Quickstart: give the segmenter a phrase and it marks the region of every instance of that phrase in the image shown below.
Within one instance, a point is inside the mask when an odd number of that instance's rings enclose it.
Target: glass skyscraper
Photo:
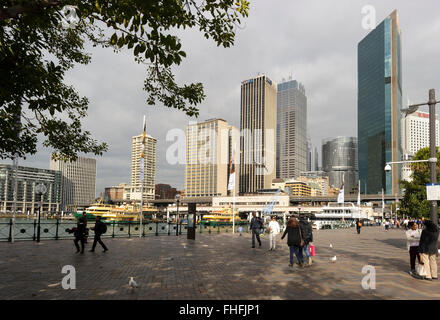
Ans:
[[[307,171],[307,99],[304,86],[296,80],[288,80],[277,85],[277,91],[277,178],[290,179],[299,177],[301,172]]]
[[[358,45],[358,150],[359,178],[361,182],[361,193],[378,194],[383,188],[386,194],[394,194],[399,193],[399,182],[401,175],[400,165],[393,165],[393,169],[390,173],[383,170],[387,162],[396,161],[401,161],[401,146],[400,113],[402,101],[401,37],[400,25],[397,11],[395,11],[364,38]]]

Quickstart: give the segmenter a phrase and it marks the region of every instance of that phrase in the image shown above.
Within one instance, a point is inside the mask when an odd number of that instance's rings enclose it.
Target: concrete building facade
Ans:
[[[240,163],[239,184],[240,194],[244,194],[255,193],[259,190],[270,189],[272,180],[276,178],[276,142],[277,120],[277,86],[270,78],[265,75],[261,75],[241,82],[240,119],[240,130],[241,134],[240,141]]]
[[[96,159],[91,158],[79,157],[76,161],[60,161],[51,159],[50,164],[50,169],[52,170],[61,171],[63,179],[62,180],[63,187],[62,200],[62,210],[70,210],[79,207],[86,207],[94,203],[96,195],[96,174],[97,172]]]

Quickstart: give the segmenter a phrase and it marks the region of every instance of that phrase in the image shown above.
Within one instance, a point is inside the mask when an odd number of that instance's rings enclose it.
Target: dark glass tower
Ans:
[[[399,182],[401,175],[400,165],[393,165],[392,172],[384,172],[386,162],[401,160],[400,112],[402,101],[401,35],[399,19],[396,11],[389,15],[377,28],[368,34],[358,45],[358,150],[359,178],[361,182],[361,193],[379,194],[383,187],[386,194],[394,194],[399,193]]]

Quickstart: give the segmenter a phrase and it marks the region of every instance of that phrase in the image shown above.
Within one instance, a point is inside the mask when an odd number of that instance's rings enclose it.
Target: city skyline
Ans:
[[[214,117],[223,118],[233,125],[239,126],[239,89],[241,80],[264,73],[276,82],[291,76],[302,81],[307,89],[310,109],[308,125],[313,144],[318,147],[322,138],[330,136],[356,136],[356,43],[370,32],[361,28],[363,1],[343,1],[320,4],[323,10],[315,16],[309,15],[313,10],[313,3],[294,5],[287,2],[281,11],[257,0],[251,6],[250,15],[245,27],[237,30],[236,46],[229,49],[218,48],[212,43],[203,43],[203,37],[190,32],[184,34],[184,45],[189,58],[177,70],[177,79],[182,82],[199,81],[204,82],[207,99],[199,106],[201,113],[198,119],[186,117],[183,113],[158,106],[145,108],[145,92],[141,91],[144,72],[125,52],[115,55],[98,49],[88,48],[93,54],[91,65],[75,68],[68,76],[68,80],[78,88],[81,94],[90,97],[89,117],[85,121],[85,128],[91,131],[96,139],[109,142],[109,152],[102,157],[96,157],[98,165],[97,194],[101,193],[105,186],[116,185],[122,182],[130,183],[130,137],[141,134],[143,113],[147,115],[147,132],[158,139],[156,183],[168,183],[179,189],[183,189],[184,177],[184,165],[169,165],[164,161],[166,149],[172,144],[165,139],[168,130],[176,128],[184,129],[190,121],[201,121]],[[435,1],[427,1],[422,15],[415,14],[421,10],[416,4],[402,4],[397,1],[391,1],[385,5],[377,1],[371,1],[376,10],[378,23],[392,11],[398,8],[401,22],[405,26],[403,43],[404,107],[408,96],[413,102],[426,99],[428,89],[435,86],[439,78],[429,67],[435,55],[424,45],[426,39],[440,30],[440,24],[435,22]],[[30,156],[27,161],[20,160],[19,165],[45,169],[49,167],[50,150],[40,147],[37,156]],[[251,44],[260,38],[268,39],[268,46],[256,47]],[[277,19],[290,9],[296,19]],[[344,114],[346,125],[334,126],[340,114]],[[420,63],[420,52],[424,53]],[[321,24],[326,21],[324,30]]]

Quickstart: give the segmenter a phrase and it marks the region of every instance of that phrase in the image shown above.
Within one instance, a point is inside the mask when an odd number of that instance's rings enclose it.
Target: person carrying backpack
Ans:
[[[101,221],[101,217],[97,215],[95,225],[93,228],[91,228],[94,232],[95,233],[94,238],[94,240],[91,251],[90,249],[90,252],[94,252],[97,242],[102,246],[104,250],[102,251],[104,252],[108,251],[108,249],[105,245],[101,239],[101,235],[107,232],[107,226]]]
[[[300,222],[299,220],[303,241],[304,239],[304,245],[303,247],[304,253],[308,260],[306,265],[312,265],[312,259],[310,251],[310,243],[313,242],[313,229],[310,223],[304,219],[300,219]]]

